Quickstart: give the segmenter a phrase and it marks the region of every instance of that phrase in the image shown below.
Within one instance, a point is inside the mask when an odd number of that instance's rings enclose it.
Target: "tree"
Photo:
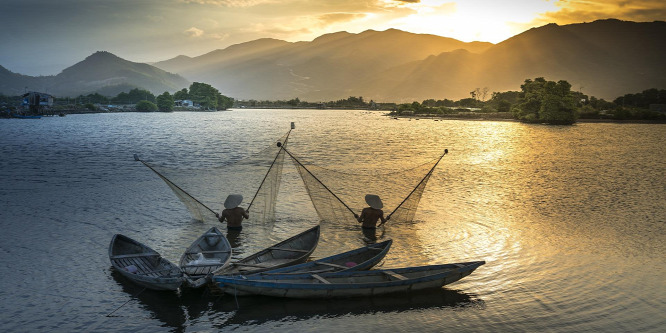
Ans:
[[[142,100],[137,103],[136,104],[136,110],[142,112],[146,112],[157,111],[158,109],[157,105],[149,101],[143,100]]]
[[[666,90],[660,90],[654,88],[645,90],[641,93],[631,94],[627,94],[623,96],[619,97],[614,100],[614,103],[620,106],[631,106],[643,108],[648,109],[650,104],[666,104]]]
[[[154,102],[156,97],[149,91],[143,89],[135,88],[126,93],[122,92],[112,99],[112,103],[125,104],[131,104],[143,100]]]
[[[489,92],[489,88],[488,87],[484,87],[481,91],[480,93],[481,95],[481,100],[484,101],[486,100],[488,92]],[[478,88],[477,89],[478,91]]]
[[[174,93],[173,98],[175,100],[190,100],[187,88],[184,88]]]
[[[533,80],[527,79],[521,87],[522,92],[518,103],[513,110],[515,117],[521,120],[529,122],[539,122],[551,124],[574,124],[578,116],[576,109],[576,102],[571,92],[571,85],[567,81],[561,80],[557,82],[551,81],[546,81],[543,77],[539,77]]]
[[[156,101],[157,107],[159,111],[173,111],[174,107],[174,99],[168,92],[164,92],[164,93],[158,96],[157,95]]]
[[[219,94],[217,99],[218,109],[219,110],[225,110],[232,107],[234,103],[234,99],[231,98],[223,95]]]
[[[219,91],[210,85],[203,83],[195,82],[190,85],[189,91],[189,96],[191,100],[200,105],[206,109],[217,110],[217,99],[218,95],[220,95]]]

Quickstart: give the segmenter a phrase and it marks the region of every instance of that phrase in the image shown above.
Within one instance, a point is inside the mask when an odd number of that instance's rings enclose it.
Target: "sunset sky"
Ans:
[[[323,34],[340,31],[358,33],[368,29],[381,30],[393,28],[416,33],[425,33],[454,38],[463,41],[485,41],[497,43],[530,28],[550,23],[567,24],[593,21],[597,19],[613,18],[642,22],[666,19],[666,2],[662,0],[533,0],[511,1],[481,0],[243,0],[1,0],[0,5],[0,65],[14,72],[30,75],[52,75],[80,61],[96,51],[105,50],[130,61],[149,62],[164,60],[180,55],[196,56],[231,45],[266,37],[292,41],[309,41]]]

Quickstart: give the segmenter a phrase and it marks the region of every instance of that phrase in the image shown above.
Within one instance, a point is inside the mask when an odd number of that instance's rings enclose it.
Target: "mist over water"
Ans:
[[[72,115],[34,120],[0,119],[0,221],[3,230],[0,234],[0,331],[81,331],[184,332],[227,330],[259,332],[270,331],[359,331],[363,329],[438,332],[445,331],[656,332],[666,326],[666,244],[666,125],[638,124],[580,123],[573,126],[545,126],[505,122],[391,119],[379,111],[238,110],[212,113],[145,113]],[[145,160],[170,164],[188,163],[187,167],[210,166],[259,151],[288,131],[291,121],[297,124],[290,136],[290,151],[312,163],[336,169],[394,170],[417,165],[449,151],[437,167],[426,188],[413,224],[389,224],[377,231],[378,240],[395,240],[382,268],[479,260],[487,261],[471,275],[438,291],[405,295],[330,301],[285,300],[262,297],[217,297],[205,291],[157,292],[143,290],[113,272],[106,252],[112,235],[119,232],[145,243],[174,263],[195,238],[212,226],[194,221],[163,181],[131,156],[137,152]],[[236,241],[241,258],[319,223],[297,171],[286,160],[277,208],[277,221],[271,226],[247,225]],[[325,222],[315,256],[322,257],[366,245],[359,226]],[[105,317],[129,300],[110,317]]]

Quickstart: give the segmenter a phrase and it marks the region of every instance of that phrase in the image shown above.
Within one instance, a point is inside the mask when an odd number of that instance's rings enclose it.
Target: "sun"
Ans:
[[[453,1],[441,0],[424,0],[416,3],[404,3],[403,7],[412,10],[412,14],[391,20],[388,24],[395,28],[416,33],[425,33],[454,38],[465,42],[478,41],[484,41],[498,43],[522,31],[542,13],[558,9],[553,1],[523,1],[519,3],[510,3],[487,0]]]

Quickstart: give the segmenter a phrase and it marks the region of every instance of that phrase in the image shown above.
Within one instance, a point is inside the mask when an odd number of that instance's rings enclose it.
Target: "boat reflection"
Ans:
[[[441,288],[441,289],[407,293],[398,293],[381,296],[341,299],[317,300],[288,299],[259,296],[235,298],[229,295],[225,295],[223,300],[217,301],[211,310],[228,312],[235,311],[234,315],[226,321],[225,325],[235,325],[248,323],[259,324],[274,321],[282,321],[286,317],[298,321],[320,316],[331,317],[370,314],[381,312],[388,313],[411,311],[430,308],[484,307],[485,303],[474,295],[465,293],[455,290]]]
[[[138,302],[142,308],[152,314],[151,318],[157,319],[165,325],[163,326],[174,328],[174,332],[181,332],[185,331],[188,317],[184,311],[183,306],[183,300],[179,292],[175,291],[157,291],[146,289],[134,283],[117,272],[113,268],[110,276],[121,286],[122,290],[132,297],[133,300]],[[111,317],[116,316],[126,316],[127,312],[118,307]]]

